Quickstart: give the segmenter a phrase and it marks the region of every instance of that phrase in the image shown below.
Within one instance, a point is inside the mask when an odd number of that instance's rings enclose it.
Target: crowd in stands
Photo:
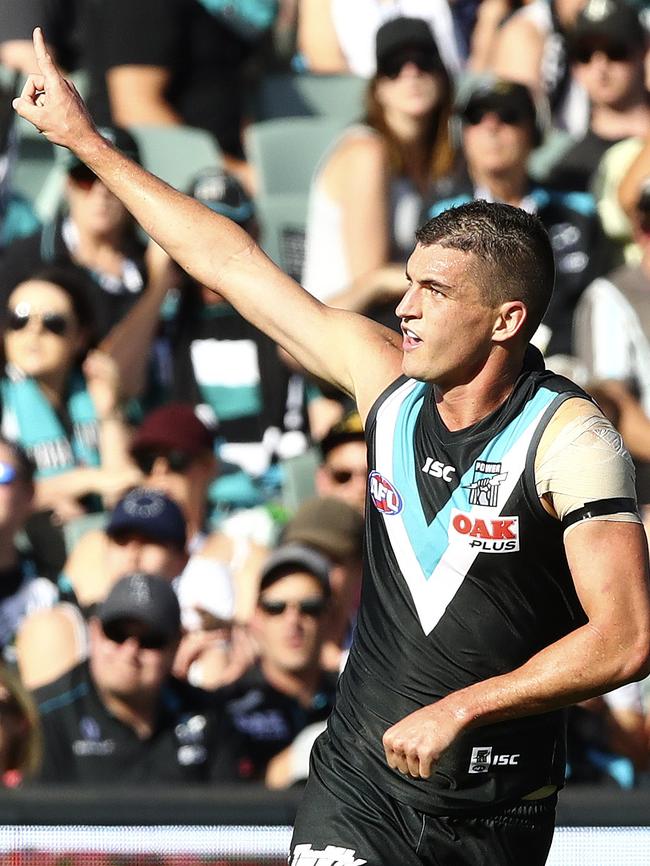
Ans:
[[[404,268],[419,224],[449,207],[475,199],[505,202],[538,214],[550,236],[556,260],[555,296],[533,341],[550,367],[578,381],[613,420],[636,464],[639,504],[650,535],[650,5],[640,0],[228,0],[111,0],[3,0],[0,10],[0,667],[0,770],[4,787],[35,783],[257,782],[276,789],[304,783],[312,742],[323,731],[354,631],[360,584],[368,467],[362,424],[348,397],[311,378],[227,303],[177,266],[88,168],[31,132],[10,111],[11,96],[35,65],[29,36],[40,24],[54,57],[85,95],[102,136],[153,171],[152,154],[170,146],[165,130],[207,136],[216,158],[202,165],[191,136],[178,138],[169,171],[183,169],[181,190],[239,225],[318,299],[398,327],[394,309],[406,286]],[[569,711],[569,784],[593,783],[629,789],[650,779],[650,683],[625,687]],[[276,192],[253,139],[279,149]],[[323,132],[309,148],[291,124],[297,114]],[[315,92],[345,86],[354,97],[310,102]]]

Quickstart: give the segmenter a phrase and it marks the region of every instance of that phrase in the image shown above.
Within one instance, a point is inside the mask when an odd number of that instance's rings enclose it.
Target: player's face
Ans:
[[[321,586],[317,579],[308,573],[297,571],[275,581],[260,594],[255,617],[255,629],[260,643],[262,661],[280,671],[297,673],[309,669],[318,659],[321,646],[323,624],[326,612],[326,603]]]
[[[90,622],[91,649],[90,658],[93,675],[100,691],[126,701],[137,700],[138,695],[155,695],[170,674],[177,643],[165,643],[161,646],[149,646],[160,643],[160,638],[151,627],[141,622],[128,620],[112,623],[110,628],[104,629],[96,618]]]
[[[418,244],[406,264],[409,287],[395,311],[401,320],[403,357],[402,368],[406,376],[435,383],[446,390],[470,382],[484,366],[492,348],[492,336],[497,317],[497,310],[486,303],[479,285],[480,264],[473,254],[436,245],[424,246]]]

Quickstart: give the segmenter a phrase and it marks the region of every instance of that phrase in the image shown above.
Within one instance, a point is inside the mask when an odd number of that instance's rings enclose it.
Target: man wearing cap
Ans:
[[[140,571],[155,573],[171,583],[182,571],[187,561],[185,520],[181,510],[175,502],[157,490],[142,487],[129,491],[115,506],[104,529],[89,530],[79,540],[70,553],[58,582],[60,603],[48,610],[35,612],[22,623],[17,639],[21,677],[28,687],[34,688],[52,680],[86,657],[88,652],[87,621],[118,579],[131,572]]]
[[[315,482],[317,492],[323,496],[332,496],[345,502],[363,514],[365,509],[368,470],[367,466],[366,447],[362,424],[358,412],[350,411],[342,419],[334,424],[320,442],[322,461],[316,473]]]
[[[89,276],[90,302],[93,309],[97,338],[102,338],[135,304],[146,283],[147,275],[144,259],[144,245],[136,233],[135,224],[123,206],[85,165],[68,153],[59,157],[66,173],[64,210],[37,232],[15,242],[6,249],[0,262],[0,292],[6,297],[17,284],[25,280],[41,266],[77,264]],[[102,127],[102,135],[132,159],[139,160],[137,144],[126,130],[116,127]]]
[[[286,543],[271,553],[261,570],[259,596],[250,629],[259,647],[258,662],[240,678],[217,692],[218,701],[223,701],[235,727],[244,738],[243,758],[238,766],[241,778],[265,780],[272,787],[284,787],[306,778],[309,752],[314,739],[322,730],[333,705],[337,674],[325,672],[320,663],[330,596],[330,561],[317,550],[305,544]]]
[[[352,649],[338,685],[336,704],[311,753],[310,774],[293,829],[290,866],[340,860],[377,866],[490,863],[544,865],[552,842],[557,794],[565,778],[564,707],[644,677],[650,672],[650,567],[647,543],[638,513],[629,458],[609,422],[576,384],[545,369],[539,351],[529,345],[552,293],[555,266],[549,238],[538,218],[515,206],[478,200],[448,210],[419,228],[406,270],[405,293],[398,306],[402,337],[370,320],[320,303],[274,265],[239,227],[172,189],[119,154],[98,135],[82,102],[57,71],[37,29],[33,37],[40,71],[29,77],[13,107],[51,140],[79,154],[131,208],[155,239],[194,277],[226,298],[312,373],[354,397],[365,426],[370,468],[362,599]],[[278,616],[292,608],[289,597],[274,599]]]
[[[181,631],[180,610],[174,591],[164,579],[136,571],[117,582],[90,622],[90,658],[52,683],[35,691],[44,737],[44,760],[38,781],[50,783],[119,784],[192,783],[232,779],[236,756],[235,739],[225,714],[206,693],[175,681],[170,674]]]
[[[423,211],[428,220],[447,209],[475,199],[506,202],[538,215],[549,235],[556,263],[556,278],[553,296],[534,341],[546,356],[573,354],[572,337],[573,312],[579,296],[590,281],[607,269],[609,261],[608,247],[590,194],[569,194],[553,190],[532,181],[528,174],[528,160],[534,148],[541,141],[542,129],[530,91],[523,84],[486,77],[478,81],[456,108],[457,121],[460,125],[465,162],[457,174],[439,183],[436,200]]]
[[[549,186],[569,191],[589,189],[601,159],[609,147],[629,137],[645,137],[650,131],[650,105],[645,76],[645,60],[648,43],[647,32],[633,3],[626,0],[590,0],[581,11],[568,34],[568,51],[572,74],[586,91],[590,102],[589,128],[560,158],[546,179]]]

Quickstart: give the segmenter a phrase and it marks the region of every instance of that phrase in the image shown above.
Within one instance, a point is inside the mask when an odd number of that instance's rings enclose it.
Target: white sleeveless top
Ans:
[[[373,136],[378,134],[368,126],[356,125],[343,132],[332,145],[323,158],[317,171],[311,188],[308,209],[302,282],[305,289],[320,300],[324,301],[348,287],[352,280],[346,254],[342,228],[343,214],[341,206],[326,193],[322,179],[323,168],[333,151],[348,137]],[[390,189],[389,221],[391,233],[390,244],[390,261],[406,261],[415,243],[414,234],[419,222],[423,198],[408,178],[398,177],[391,180]]]
[[[375,73],[375,36],[380,25],[390,18],[401,16],[422,18],[428,22],[432,30],[443,62],[452,77],[459,72],[465,63],[457,40],[452,16],[447,0],[331,0],[332,18],[342,52],[352,73],[367,78]]]

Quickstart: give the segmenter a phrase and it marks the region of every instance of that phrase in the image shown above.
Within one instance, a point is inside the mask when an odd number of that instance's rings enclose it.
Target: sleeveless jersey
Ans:
[[[432,385],[401,377],[380,396],[368,418],[369,474],[364,581],[357,628],[348,661],[340,679],[337,703],[318,754],[330,747],[400,801],[431,814],[477,813],[508,805],[546,785],[562,786],[565,766],[564,713],[560,711],[482,726],[465,732],[444,752],[429,780],[407,778],[387,765],[381,741],[385,730],[410,713],[464,687],[516,669],[536,653],[586,622],[566,561],[560,522],[544,511],[534,488],[534,460],[537,446],[547,423],[564,399],[587,395],[567,379],[530,365],[525,368],[507,402],[473,427],[450,433],[438,415]]]

